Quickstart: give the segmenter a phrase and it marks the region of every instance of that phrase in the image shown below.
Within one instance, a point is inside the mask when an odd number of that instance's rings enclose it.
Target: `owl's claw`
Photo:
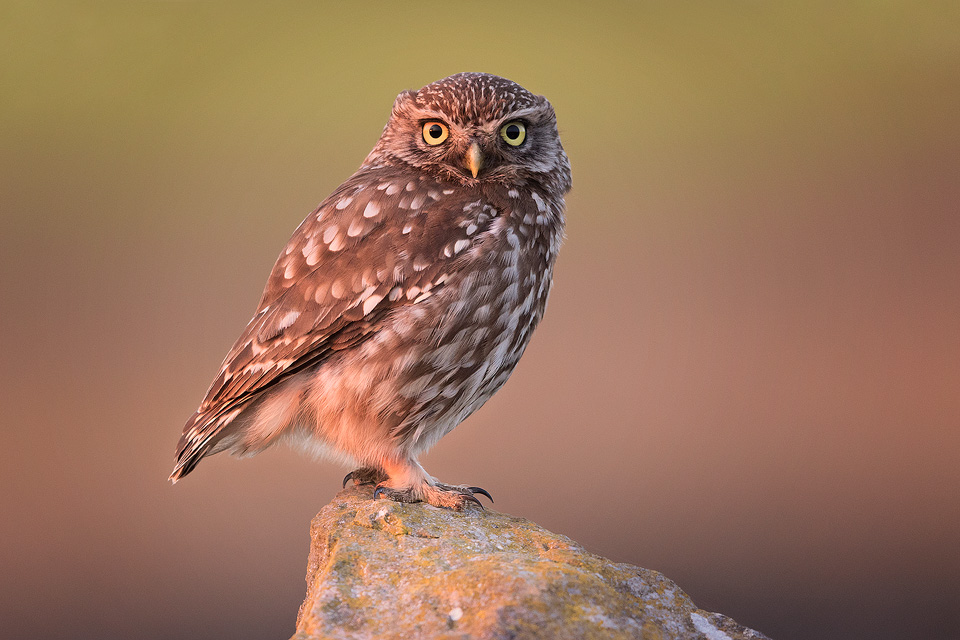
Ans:
[[[440,492],[453,494],[461,496],[463,500],[475,503],[482,509],[484,508],[482,504],[473,494],[478,493],[485,495],[493,501],[488,492],[478,487],[470,487],[459,485],[449,485],[438,483],[435,486]]]
[[[472,487],[467,487],[472,493],[476,494],[478,493],[485,496],[494,504],[494,500],[490,494],[490,493],[483,489],[483,488],[471,486]]]
[[[482,504],[475,496],[471,494],[463,493],[462,495],[464,500],[472,502],[479,506],[483,511],[484,509]]]

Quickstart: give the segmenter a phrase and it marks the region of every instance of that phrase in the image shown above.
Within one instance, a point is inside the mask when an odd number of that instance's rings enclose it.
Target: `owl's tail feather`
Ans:
[[[173,471],[168,478],[173,485],[184,476],[190,473],[203,456],[202,453],[191,452],[191,454],[178,456],[178,461]]]
[[[219,412],[211,416],[209,413],[202,413],[198,411],[187,422],[177,446],[177,462],[168,479],[174,484],[193,470],[202,458],[217,452],[215,446],[224,436],[223,428],[236,417],[238,411],[225,414]]]

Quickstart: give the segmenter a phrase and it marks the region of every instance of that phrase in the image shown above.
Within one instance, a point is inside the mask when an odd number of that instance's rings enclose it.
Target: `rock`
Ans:
[[[766,637],[724,616],[699,610],[678,586],[657,572],[611,561],[590,553],[571,540],[523,519],[469,505],[464,512],[447,511],[424,504],[400,504],[385,500],[372,501],[372,486],[346,488],[324,507],[312,522],[306,597],[298,617],[294,640],[424,638],[494,640],[542,638],[555,639],[655,639],[760,640]]]

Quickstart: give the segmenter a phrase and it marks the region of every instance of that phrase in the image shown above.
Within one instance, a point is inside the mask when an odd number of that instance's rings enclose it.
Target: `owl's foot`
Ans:
[[[471,487],[459,485],[448,485],[439,483],[404,489],[394,489],[381,482],[374,491],[374,499],[378,499],[382,496],[388,499],[403,503],[426,502],[434,506],[462,511],[467,502],[475,503],[483,510],[483,506],[473,494],[482,494],[494,502],[489,493],[480,487]]]
[[[355,485],[376,484],[385,481],[388,477],[383,471],[370,467],[361,467],[350,472],[344,477],[342,486],[345,487],[351,479]]]

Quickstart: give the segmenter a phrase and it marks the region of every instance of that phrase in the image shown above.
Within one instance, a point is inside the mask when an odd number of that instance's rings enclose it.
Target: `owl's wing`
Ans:
[[[273,267],[257,311],[228,354],[197,412],[186,424],[178,446],[178,463],[170,479],[182,478],[206,454],[218,435],[257,395],[291,374],[326,360],[332,353],[358,345],[376,331],[385,317],[399,306],[418,304],[438,291],[466,254],[465,250],[489,228],[498,213],[490,206],[424,180],[386,177],[374,180],[360,172],[343,185],[299,226]]]

